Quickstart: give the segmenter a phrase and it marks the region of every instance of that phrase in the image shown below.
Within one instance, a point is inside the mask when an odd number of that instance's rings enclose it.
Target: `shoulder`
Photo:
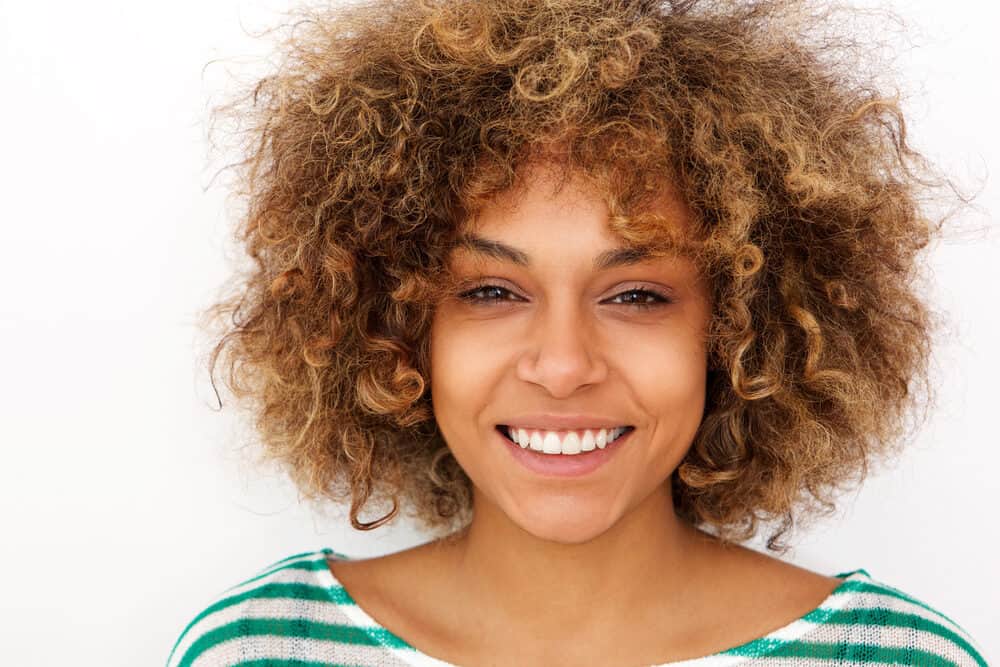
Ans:
[[[328,548],[293,555],[270,564],[248,578],[218,594],[186,626],[176,641],[167,660],[168,667],[207,667],[237,665],[263,659],[281,660],[306,659],[330,661],[359,655],[339,640],[356,645],[374,645],[354,623],[351,614],[343,608],[352,602],[328,571],[327,556],[341,556]]]
[[[728,589],[731,602],[745,614],[751,609],[767,610],[779,598],[789,603],[773,616],[796,619],[761,638],[736,647],[732,653],[750,657],[787,657],[810,658],[821,664],[832,658],[848,660],[853,663],[872,662],[908,665],[952,665],[960,667],[987,667],[983,649],[956,620],[928,602],[860,568],[839,573],[830,578],[752,550],[739,548],[729,552],[730,574],[737,577],[733,581],[752,580],[753,584],[742,587],[735,583]],[[732,591],[750,591],[742,597]]]
[[[807,636],[810,642],[821,641],[829,645],[831,638],[840,651],[847,651],[851,659],[913,665],[955,665],[959,667],[988,667],[982,648],[956,621],[924,600],[871,576],[867,570],[860,569],[836,575],[844,580],[823,604],[803,619],[817,625]]]

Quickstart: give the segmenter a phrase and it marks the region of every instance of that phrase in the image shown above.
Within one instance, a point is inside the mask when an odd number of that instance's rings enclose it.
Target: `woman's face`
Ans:
[[[492,252],[476,249],[477,240],[454,251],[450,267],[465,284],[437,308],[431,330],[431,392],[436,421],[453,454],[473,482],[477,515],[488,502],[527,532],[543,539],[567,543],[583,542],[601,534],[659,489],[662,493],[665,483],[686,453],[700,423],[704,407],[707,359],[704,335],[711,312],[706,287],[691,260],[674,257],[649,258],[596,267],[595,259],[622,246],[607,226],[608,210],[602,201],[574,180],[555,196],[540,171],[528,181],[532,187],[513,198],[502,198],[480,213],[466,233],[502,250]],[[550,453],[571,430],[579,436],[598,435],[596,426],[634,426],[621,440],[580,454]],[[544,451],[522,448],[503,435],[498,425],[522,426],[529,435],[536,430]],[[659,209],[682,227],[687,224],[686,208],[666,195]],[[576,449],[570,435],[565,449]]]

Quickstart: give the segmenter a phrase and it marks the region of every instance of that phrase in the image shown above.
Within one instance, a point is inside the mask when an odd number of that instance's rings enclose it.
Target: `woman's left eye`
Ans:
[[[639,295],[641,300],[634,301],[626,304],[642,309],[653,308],[662,305],[672,303],[672,299],[653,290],[636,288],[628,290],[617,295],[611,299],[617,299],[620,297],[630,295]]]
[[[672,299],[656,291],[642,288],[634,288],[622,292],[611,298],[611,302],[623,297],[639,297],[633,300],[627,298],[625,302],[619,304],[642,310],[653,308],[672,303]],[[459,294],[459,298],[472,303],[482,305],[495,304],[506,301],[512,301],[507,296],[514,295],[510,290],[498,285],[485,284]],[[479,295],[491,292],[493,296],[484,297]]]

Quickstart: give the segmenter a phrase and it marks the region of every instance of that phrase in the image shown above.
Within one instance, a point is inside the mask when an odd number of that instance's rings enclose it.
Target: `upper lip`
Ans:
[[[577,414],[569,415],[547,414],[528,414],[510,418],[501,424],[518,428],[548,429],[557,430],[564,429],[568,430],[590,428],[612,428],[622,426],[628,426],[627,422],[619,418],[591,415]]]

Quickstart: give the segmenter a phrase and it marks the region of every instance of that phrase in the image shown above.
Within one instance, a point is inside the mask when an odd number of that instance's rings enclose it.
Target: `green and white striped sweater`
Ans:
[[[294,555],[270,565],[255,576],[223,592],[182,631],[167,661],[168,667],[247,667],[394,666],[455,667],[451,664],[424,654],[382,626],[360,608],[329,570],[325,559],[349,559],[343,554],[327,549]],[[713,655],[669,663],[670,667],[822,667],[887,664],[935,667],[988,667],[982,650],[960,626],[930,606],[897,589],[873,580],[866,570],[860,569],[835,575],[844,580],[818,608],[763,637]]]

